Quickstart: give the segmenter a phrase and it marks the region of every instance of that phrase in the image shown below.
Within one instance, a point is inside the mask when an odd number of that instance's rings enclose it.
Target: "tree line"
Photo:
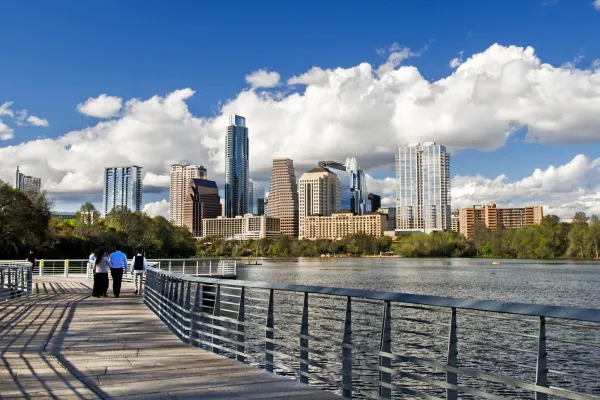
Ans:
[[[216,238],[205,238],[196,242],[185,227],[176,227],[163,217],[150,217],[144,213],[115,209],[103,218],[90,202],[83,204],[73,220],[63,220],[51,216],[51,203],[44,193],[21,192],[0,181],[0,259],[24,258],[30,250],[34,250],[38,258],[85,258],[93,248],[113,249],[119,243],[127,253],[133,253],[137,247],[143,247],[148,258],[230,257],[317,257],[323,254],[334,256],[391,254],[404,257],[478,257],[552,259],[563,258],[598,259],[600,250],[600,220],[595,214],[588,218],[584,212],[577,212],[570,223],[562,221],[555,215],[544,216],[541,224],[513,230],[499,228],[492,231],[478,224],[469,240],[454,232],[439,232],[405,235],[393,238],[355,235],[338,240],[299,240],[283,236],[268,239],[239,241]]]

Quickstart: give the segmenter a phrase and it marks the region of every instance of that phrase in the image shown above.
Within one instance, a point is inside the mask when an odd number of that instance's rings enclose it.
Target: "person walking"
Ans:
[[[94,267],[95,269],[95,262],[96,256],[95,258],[95,253],[92,249],[91,252],[89,256],[88,269],[91,273],[93,273],[95,272]]]
[[[92,295],[95,297],[107,297],[107,291],[109,284],[108,272],[111,267],[111,263],[104,250],[98,250],[94,256],[94,276],[93,291]]]
[[[26,259],[26,261],[32,264],[32,269],[35,266],[36,258],[34,253],[33,250],[30,250],[29,254]]]
[[[113,283],[113,294],[117,299],[120,295],[121,285],[122,283],[123,273],[126,272],[128,263],[127,258],[125,254],[121,252],[121,246],[117,244],[115,252],[110,254],[111,272]]]
[[[142,249],[138,247],[137,255],[132,259],[131,268],[131,272],[134,276],[135,294],[142,295],[142,279],[147,267],[147,262]]]

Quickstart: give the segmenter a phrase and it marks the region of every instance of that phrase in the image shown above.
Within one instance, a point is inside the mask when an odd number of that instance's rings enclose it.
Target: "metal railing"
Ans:
[[[145,302],[184,342],[249,363],[275,373],[295,376],[302,382],[333,391],[347,398],[417,398],[434,399],[481,398],[490,399],[533,398],[600,399],[600,310],[450,298],[364,290],[280,284],[192,277],[149,267],[146,279]]]
[[[4,301],[31,294],[32,290],[32,283],[31,264],[27,262],[0,262],[0,301]]]

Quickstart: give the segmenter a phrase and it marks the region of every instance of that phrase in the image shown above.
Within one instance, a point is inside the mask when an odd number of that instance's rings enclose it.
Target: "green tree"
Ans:
[[[593,257],[598,260],[599,256],[600,234],[600,219],[596,215],[592,215],[589,224],[588,232],[589,242],[591,244]]]
[[[570,244],[570,250],[572,254],[580,258],[584,258],[586,255],[586,248],[587,240],[589,237],[588,231],[589,227],[587,222],[588,218],[584,212],[577,212],[572,220],[570,230],[568,236]]]

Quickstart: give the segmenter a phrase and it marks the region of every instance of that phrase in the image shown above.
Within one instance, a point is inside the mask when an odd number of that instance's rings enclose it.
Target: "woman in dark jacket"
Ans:
[[[95,257],[94,273],[93,296],[96,297],[107,296],[107,290],[109,286],[109,282],[108,275],[111,265],[111,264],[104,250],[100,250],[96,252]]]

